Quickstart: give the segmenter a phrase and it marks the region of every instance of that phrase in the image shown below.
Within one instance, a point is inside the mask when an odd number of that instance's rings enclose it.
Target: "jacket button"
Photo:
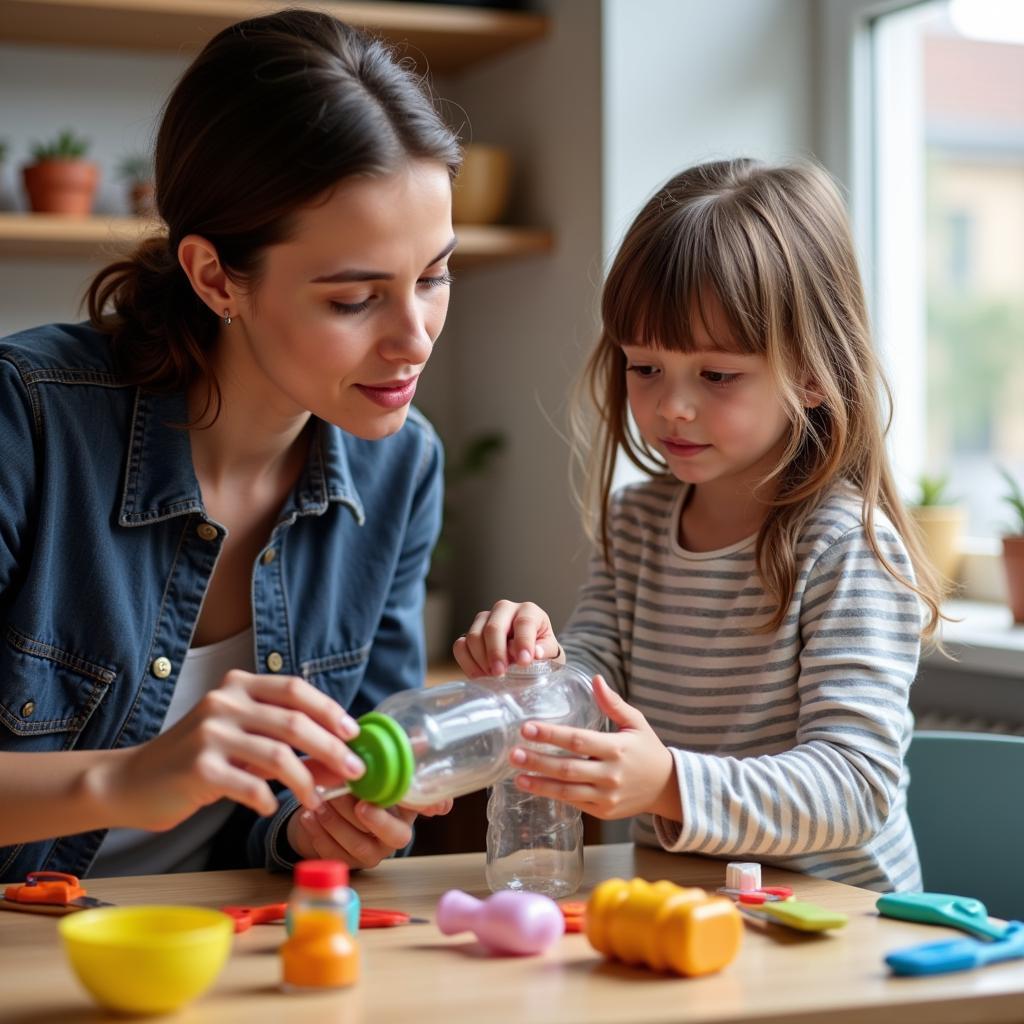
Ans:
[[[32,716],[35,709],[35,705],[34,701],[30,700],[24,703],[20,709],[20,713],[23,718],[28,718]]]
[[[165,679],[171,674],[172,668],[171,661],[167,658],[162,656],[154,659],[151,665],[152,674],[159,679]]]
[[[218,530],[211,524],[203,522],[199,525],[196,532],[200,538],[208,542],[216,540],[218,536]]]
[[[264,565],[269,565],[276,559],[276,550],[273,548],[269,548],[262,554],[261,560]]]
[[[283,657],[278,651],[273,651],[268,654],[266,661],[266,665],[270,672],[275,673],[279,672],[283,665]]]

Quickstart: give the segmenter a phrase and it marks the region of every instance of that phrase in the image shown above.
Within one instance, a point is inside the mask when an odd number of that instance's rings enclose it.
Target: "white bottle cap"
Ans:
[[[753,891],[761,888],[761,864],[754,862],[743,863],[735,862],[727,864],[726,879],[726,887],[740,892]]]

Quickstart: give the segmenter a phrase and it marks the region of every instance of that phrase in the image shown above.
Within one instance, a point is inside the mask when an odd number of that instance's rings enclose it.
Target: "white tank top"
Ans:
[[[201,809],[171,829],[161,832],[116,828],[108,831],[88,872],[88,877],[152,874],[202,870],[206,863],[212,839],[237,805],[233,801],[224,799]],[[183,663],[160,733],[168,730],[191,710],[205,694],[219,685],[227,671],[234,669],[254,671],[254,662],[252,629],[213,644],[189,650]]]

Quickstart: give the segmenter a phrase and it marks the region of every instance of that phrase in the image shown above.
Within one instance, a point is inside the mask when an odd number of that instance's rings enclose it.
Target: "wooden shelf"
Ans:
[[[160,229],[153,222],[130,217],[76,217],[47,214],[1,213],[0,218],[0,259],[99,260],[121,256],[147,235]],[[467,226],[455,226],[460,246],[451,264],[457,270],[498,263],[520,257],[548,252],[552,247],[552,236],[547,230],[504,226]]]
[[[170,51],[196,51],[216,33],[236,21],[286,6],[263,0],[0,0],[0,41],[28,43]],[[517,46],[543,37],[548,31],[549,19],[539,14],[466,7],[396,2],[304,2],[301,6],[320,9],[406,48],[408,55],[425,62],[432,72],[453,72]]]

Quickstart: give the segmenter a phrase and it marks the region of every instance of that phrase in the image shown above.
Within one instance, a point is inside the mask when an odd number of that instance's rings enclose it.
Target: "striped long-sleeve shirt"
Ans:
[[[904,756],[913,730],[907,695],[919,660],[920,605],[915,594],[886,571],[868,545],[858,494],[840,486],[815,510],[797,547],[797,584],[783,624],[772,634],[754,632],[751,625],[763,621],[767,598],[756,569],[754,537],[716,551],[694,553],[680,547],[678,526],[686,487],[675,481],[654,480],[623,489],[612,498],[610,564],[597,553],[579,603],[560,640],[570,662],[603,677],[644,715],[673,754],[682,808],[682,823],[644,814],[633,821],[633,839],[671,851],[750,859],[882,891],[921,888],[917,851],[907,815]],[[909,556],[890,521],[879,513],[874,521],[878,546],[899,572],[910,574]]]

